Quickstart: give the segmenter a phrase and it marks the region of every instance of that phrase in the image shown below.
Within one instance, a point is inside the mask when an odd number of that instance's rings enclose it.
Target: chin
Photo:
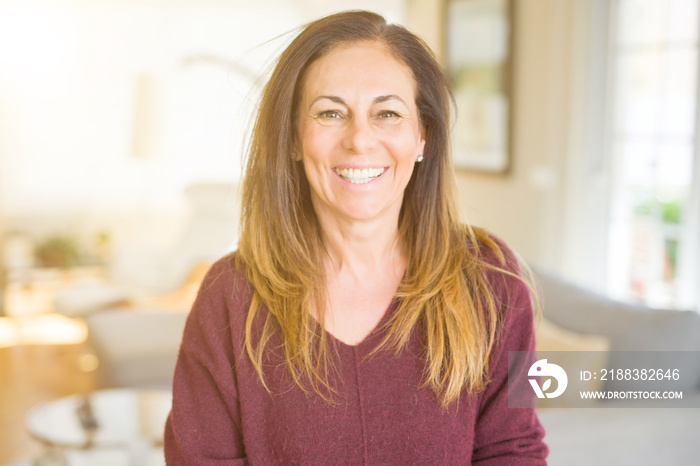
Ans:
[[[342,211],[347,218],[359,221],[368,221],[370,220],[386,218],[387,221],[393,221],[392,209],[388,206],[378,206],[374,205],[372,206],[357,206],[350,208],[342,209]]]

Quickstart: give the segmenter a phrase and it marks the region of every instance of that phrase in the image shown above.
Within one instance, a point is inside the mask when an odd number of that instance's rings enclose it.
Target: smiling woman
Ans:
[[[173,408],[166,427],[165,448],[168,464],[471,464],[543,464],[547,453],[540,424],[533,409],[509,409],[507,398],[508,352],[534,350],[533,314],[530,292],[514,254],[501,242],[481,229],[457,223],[449,148],[449,83],[431,51],[413,34],[371,12],[353,11],[328,16],[306,26],[280,57],[263,94],[251,140],[242,194],[242,230],[238,250],[215,264],[203,284],[186,326],[174,379]]]

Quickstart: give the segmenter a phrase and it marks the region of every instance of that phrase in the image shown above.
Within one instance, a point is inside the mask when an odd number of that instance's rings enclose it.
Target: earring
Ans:
[[[418,164],[419,163],[422,162],[424,158],[422,154],[420,156],[419,154],[416,160]]]
[[[292,151],[291,154],[292,159],[295,161],[296,161],[298,160],[297,156],[298,157],[296,152],[294,151]]]

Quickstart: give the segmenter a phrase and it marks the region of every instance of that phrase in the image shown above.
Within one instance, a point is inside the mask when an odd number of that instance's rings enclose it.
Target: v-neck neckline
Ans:
[[[370,332],[359,342],[355,344],[350,344],[342,341],[325,328],[323,329],[328,339],[334,343],[338,348],[345,348],[353,350],[358,350],[366,346],[376,339],[376,337],[384,332],[386,324],[391,316],[395,311],[398,306],[399,298],[393,297],[391,301],[380,320]],[[317,324],[320,328],[320,325],[317,321]]]

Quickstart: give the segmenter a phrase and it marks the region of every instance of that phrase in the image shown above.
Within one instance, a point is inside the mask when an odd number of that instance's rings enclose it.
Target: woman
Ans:
[[[521,278],[516,259],[506,246],[479,229],[459,225],[453,204],[453,185],[449,151],[449,84],[431,52],[415,35],[373,13],[356,11],[332,15],[309,24],[282,54],[264,90],[252,136],[243,187],[242,231],[238,251],[215,264],[204,282],[188,320],[174,378],[173,409],[166,426],[165,449],[168,465],[310,464],[543,464],[547,451],[534,410],[507,408],[508,350],[534,350],[533,317],[528,288]]]

